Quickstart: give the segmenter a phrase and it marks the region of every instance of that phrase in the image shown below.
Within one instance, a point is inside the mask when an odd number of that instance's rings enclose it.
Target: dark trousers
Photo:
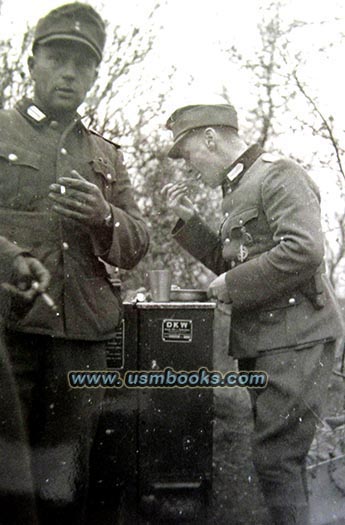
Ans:
[[[37,518],[34,488],[31,469],[30,452],[28,437],[25,430],[21,409],[21,405],[6,348],[2,336],[1,319],[0,321],[0,525],[37,525]]]
[[[30,441],[32,471],[34,480],[39,520],[41,525],[68,524],[83,524],[88,484],[90,451],[101,407],[103,392],[101,388],[85,388],[71,389],[66,378],[69,371],[78,370],[102,370],[106,368],[104,342],[77,341],[64,340],[40,335],[6,332],[6,342],[12,365]]]
[[[271,351],[256,359],[244,359],[239,361],[240,370],[256,370],[265,371],[268,375],[268,386],[264,389],[250,389],[250,394],[254,417],[254,430],[252,444],[253,459],[266,501],[272,516],[272,522],[277,525],[308,525],[308,500],[305,463],[307,454],[315,433],[315,428],[320,416],[322,404],[327,394],[327,388],[334,357],[335,343],[328,343],[301,350]]]

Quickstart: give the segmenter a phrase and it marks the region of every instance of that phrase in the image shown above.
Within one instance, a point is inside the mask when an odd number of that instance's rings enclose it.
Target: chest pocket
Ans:
[[[110,161],[100,156],[90,161],[91,166],[94,173],[96,177],[96,181],[97,185],[101,188],[104,195],[106,199],[110,199],[113,194],[116,187],[117,175],[114,167]]]
[[[250,247],[254,245],[255,227],[259,213],[257,207],[251,207],[253,208],[243,210],[231,216],[224,221],[221,230],[221,236],[223,247],[223,255],[224,259],[230,259],[242,262],[250,255]]]
[[[0,142],[0,205],[3,207],[13,207],[24,210],[29,210],[32,204],[40,195],[40,176],[39,178],[41,156],[36,153],[20,147],[20,146]]]

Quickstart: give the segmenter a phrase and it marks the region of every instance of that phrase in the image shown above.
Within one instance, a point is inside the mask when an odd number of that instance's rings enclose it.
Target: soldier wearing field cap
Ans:
[[[179,218],[173,232],[174,238],[190,253],[218,275],[210,285],[208,295],[232,308],[232,322],[230,338],[230,354],[236,358],[241,370],[262,370],[268,373],[268,386],[264,389],[250,389],[255,424],[252,443],[253,458],[273,523],[277,525],[307,525],[308,511],[305,463],[327,388],[337,338],[343,337],[344,329],[334,293],[324,272],[324,251],[320,217],[320,197],[317,187],[301,167],[288,158],[275,158],[257,145],[247,146],[238,133],[237,114],[232,105],[198,105],[183,107],[173,113],[167,123],[167,128],[172,131],[174,143],[169,152],[170,158],[181,158],[200,175],[202,181],[212,187],[222,186],[223,195],[222,208],[224,218],[219,233],[213,232],[196,211],[183,184],[168,184],[165,189],[169,205]]]
[[[140,261],[148,248],[148,234],[135,201],[119,147],[86,127],[77,111],[95,81],[105,42],[105,24],[97,12],[89,5],[76,2],[54,9],[38,22],[28,63],[34,90],[33,99],[23,99],[12,109],[0,112],[0,234],[15,246],[33,255],[49,270],[51,278],[46,294],[38,293],[35,301],[23,307],[17,299],[13,301],[5,322],[5,336],[32,445],[32,466],[35,483],[40,523],[84,523],[83,513],[88,481],[89,454],[96,421],[103,395],[100,389],[72,389],[68,387],[67,372],[75,370],[104,370],[106,348],[111,346],[122,314],[119,294],[109,283],[103,261],[117,267],[131,269]],[[29,286],[37,291],[37,283],[31,280]]]

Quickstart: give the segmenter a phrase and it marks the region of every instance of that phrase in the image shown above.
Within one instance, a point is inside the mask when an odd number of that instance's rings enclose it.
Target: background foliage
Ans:
[[[122,146],[136,196],[151,233],[151,247],[147,256],[133,272],[119,272],[127,288],[136,289],[144,283],[147,270],[151,268],[169,267],[173,270],[175,284],[191,287],[205,287],[213,275],[181,250],[170,234],[175,220],[161,195],[161,189],[169,181],[188,177],[183,164],[167,160],[165,155],[170,138],[164,128],[169,102],[178,73],[173,66],[163,82],[159,74],[151,74],[148,66],[158,30],[158,14],[165,4],[158,2],[140,24],[125,29],[119,25],[109,24],[106,51],[98,78],[81,111],[90,126]],[[284,0],[261,0],[260,16],[257,22],[257,45],[253,53],[244,52],[231,44],[221,46],[220,50],[229,65],[229,76],[234,67],[245,78],[250,89],[249,96],[238,109],[241,113],[243,134],[248,142],[258,142],[268,150],[292,156],[311,172],[326,169],[335,177],[337,186],[336,206],[331,205],[324,209],[324,229],[326,233],[327,259],[330,276],[341,295],[343,288],[343,271],[345,246],[343,145],[344,138],[336,123],[336,117],[326,113],[314,87],[309,85],[304,73],[309,57],[308,52],[295,44],[300,41],[301,31],[309,32],[308,23],[286,18]],[[20,48],[14,48],[10,39],[0,39],[0,61],[2,73],[0,80],[0,106],[6,108],[23,95],[30,95],[31,87],[25,60],[30,51],[33,31],[30,27],[25,34]],[[207,222],[217,228],[220,220],[220,194],[218,190],[211,190],[200,184],[191,191],[191,196]],[[342,41],[343,35],[340,29],[330,42],[326,36],[318,42],[316,52],[321,57],[326,57],[335,40]],[[224,71],[224,85],[219,85],[219,97],[224,101],[232,101],[231,80]],[[287,137],[302,137],[307,147],[286,151]],[[187,80],[192,85],[193,77]]]

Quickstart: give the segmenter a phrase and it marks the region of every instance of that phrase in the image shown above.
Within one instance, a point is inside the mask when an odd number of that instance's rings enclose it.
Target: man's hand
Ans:
[[[208,298],[214,298],[223,303],[227,303],[227,304],[231,303],[231,299],[229,295],[226,283],[226,278],[225,280],[226,273],[223,273],[217,277],[209,286],[207,293]]]
[[[111,210],[110,204],[105,199],[99,187],[83,178],[76,170],[71,170],[71,177],[62,177],[58,179],[58,183],[52,184],[50,188],[49,198],[54,201],[53,210],[67,218],[74,219],[87,226],[101,226],[104,220]]]
[[[13,265],[11,283],[2,283],[2,287],[12,295],[30,303],[37,294],[45,291],[49,285],[50,277],[49,271],[44,267],[40,261],[30,256],[18,255],[14,260]],[[34,287],[32,283],[38,283]]]
[[[191,201],[187,196],[188,188],[187,184],[183,182],[176,183],[169,183],[164,186],[162,190],[162,193],[166,198],[169,208],[173,210],[179,218],[186,222],[194,216],[196,212],[193,205]]]

